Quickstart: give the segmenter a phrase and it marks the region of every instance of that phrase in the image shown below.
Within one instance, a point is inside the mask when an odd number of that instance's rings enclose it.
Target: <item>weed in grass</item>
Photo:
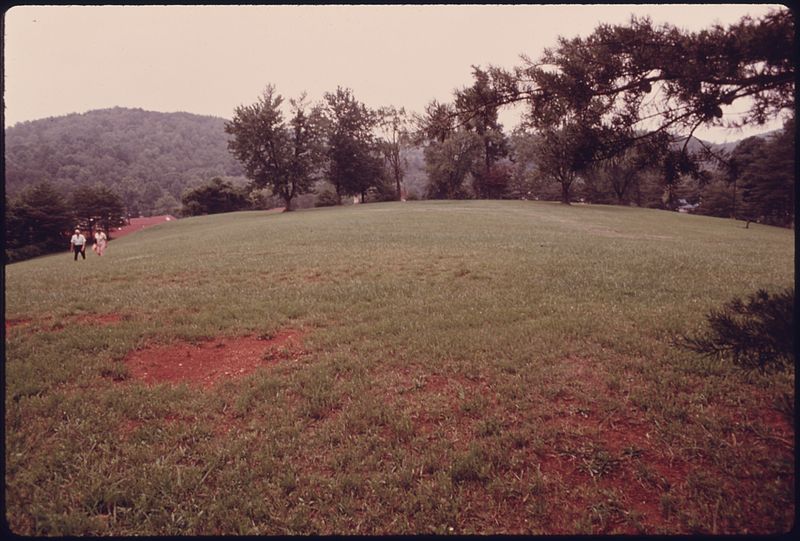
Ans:
[[[530,446],[534,451],[538,448],[538,443],[541,441],[534,432],[519,430],[515,430],[510,433],[507,433],[504,438],[504,445],[510,449],[522,449]]]
[[[467,482],[476,482],[485,483],[489,478],[489,472],[486,460],[485,452],[479,447],[472,445],[466,453],[458,453],[453,457],[450,469],[450,477],[453,483],[457,484]]]
[[[477,433],[480,437],[485,437],[483,438],[499,435],[501,434],[503,429],[502,422],[497,419],[493,417],[491,417],[481,421],[478,426]]]
[[[398,443],[407,443],[412,440],[415,434],[415,427],[414,423],[410,417],[404,413],[400,412],[392,416],[389,420],[389,425],[395,438]]]
[[[673,495],[668,493],[660,495],[659,506],[660,510],[663,517],[668,518],[672,517],[677,511],[678,503]]]
[[[314,366],[301,383],[301,393],[305,399],[304,412],[306,416],[316,419],[321,419],[331,411],[337,402],[338,395],[335,389],[335,383],[332,371],[324,366]]]
[[[119,362],[109,361],[100,367],[99,371],[101,376],[118,382],[127,380],[131,376],[130,371],[125,365]]]
[[[298,481],[297,474],[291,469],[287,469],[282,471],[278,477],[278,485],[283,493],[286,495],[288,495],[294,491],[298,486]]]
[[[588,506],[591,521],[594,527],[602,533],[608,532],[613,526],[626,523],[633,523],[634,529],[641,530],[641,526],[639,522],[639,516],[628,510],[624,502],[624,498],[615,490],[607,490],[603,489],[599,491],[600,501],[593,503]]]
[[[590,444],[580,448],[572,454],[578,459],[578,469],[589,474],[592,478],[596,478],[611,474],[618,468],[620,460],[601,447]]]
[[[474,394],[468,399],[465,400],[465,395],[463,388],[459,388],[459,399],[464,400],[461,404],[460,409],[466,414],[472,417],[481,417],[484,413],[488,404],[488,400],[483,395],[478,393]]]

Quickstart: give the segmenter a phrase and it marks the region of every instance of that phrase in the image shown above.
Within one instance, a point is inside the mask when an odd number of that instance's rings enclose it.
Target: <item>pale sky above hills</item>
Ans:
[[[356,98],[373,108],[390,104],[420,113],[430,100],[451,101],[453,90],[472,84],[471,65],[512,67],[521,64],[520,53],[535,59],[559,37],[587,36],[600,23],[626,23],[632,15],[649,15],[655,23],[670,23],[691,31],[717,24],[728,25],[748,14],[757,17],[779,6],[738,4],[720,5],[566,5],[548,6],[526,5],[248,6],[17,6],[5,13],[5,40],[4,106],[6,128],[18,122],[118,106],[165,112],[181,111],[232,118],[235,106],[253,103],[269,82],[287,99],[306,91],[313,102],[338,86],[351,88]],[[779,122],[745,131],[697,131],[699,137],[719,143],[780,127]],[[509,129],[516,123],[518,112],[503,112],[502,119]]]

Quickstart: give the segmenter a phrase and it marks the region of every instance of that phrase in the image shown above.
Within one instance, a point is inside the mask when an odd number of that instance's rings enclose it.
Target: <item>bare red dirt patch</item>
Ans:
[[[29,318],[15,318],[11,319],[5,319],[5,329],[7,333],[10,329],[14,329],[23,326],[29,325],[33,320]]]
[[[304,353],[300,341],[301,332],[293,330],[284,330],[270,339],[264,339],[252,336],[219,338],[197,344],[181,343],[138,350],[128,356],[125,361],[133,378],[149,384],[168,383],[181,383],[208,388],[222,380],[239,378],[250,374],[259,368],[271,365],[281,360],[296,359]]]
[[[143,229],[150,226],[176,220],[176,218],[170,215],[163,215],[158,216],[131,218],[128,224],[116,229],[111,232],[111,237],[115,239]]]

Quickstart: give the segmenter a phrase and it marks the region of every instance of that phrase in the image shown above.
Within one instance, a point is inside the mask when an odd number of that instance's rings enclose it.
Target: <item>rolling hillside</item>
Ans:
[[[243,170],[227,149],[227,135],[224,131],[225,119],[184,113],[160,113],[120,107],[21,123],[5,130],[5,187],[8,195],[13,195],[26,186],[46,179],[65,193],[82,184],[100,183],[117,188],[129,205],[136,197],[145,206],[167,193],[178,200],[185,188],[206,181],[215,176],[241,176]]]
[[[794,233],[788,229],[630,207],[514,201],[421,201],[300,210],[292,213],[244,212],[189,218],[156,225],[111,242],[105,255],[75,262],[66,252],[6,266],[5,512],[9,528],[22,535],[55,536],[370,534],[777,534],[794,524],[794,373],[748,374],[721,360],[703,358],[679,346],[681,335],[702,330],[708,310],[762,287],[774,292],[794,284]]]

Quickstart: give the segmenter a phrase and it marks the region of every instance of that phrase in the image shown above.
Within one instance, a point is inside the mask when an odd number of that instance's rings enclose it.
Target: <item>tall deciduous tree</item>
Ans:
[[[481,140],[476,134],[465,130],[459,130],[446,138],[443,142],[433,141],[424,150],[427,174],[429,178],[428,197],[436,199],[456,199],[465,198],[468,194],[464,188],[464,181],[470,173],[480,156]]]
[[[232,121],[225,125],[225,131],[233,136],[228,145],[230,151],[244,166],[247,177],[253,181],[253,187],[258,189],[268,187],[285,202],[285,211],[292,211],[292,202],[295,197],[311,190],[320,166],[323,125],[321,110],[317,107],[309,108],[304,95],[298,100],[290,100],[292,116],[287,124],[282,111],[283,97],[276,93],[274,86],[268,85],[256,104],[237,107]]]
[[[500,92],[493,86],[488,72],[473,65],[473,76],[475,81],[473,85],[456,93],[455,107],[458,113],[459,122],[462,126],[478,135],[482,144],[482,158],[473,172],[473,178],[475,193],[480,198],[501,198],[504,194],[508,180],[502,173],[502,168],[495,169],[495,164],[502,158],[508,155],[508,142],[498,118],[499,102],[501,98]]]
[[[379,150],[373,133],[378,121],[378,116],[355,98],[351,90],[338,87],[334,93],[325,93],[324,98],[327,105],[328,134],[327,139],[328,178],[335,188],[337,195],[361,195],[363,201],[368,190],[382,182],[383,169]]]
[[[384,158],[388,167],[391,179],[394,180],[396,191],[396,200],[402,200],[402,189],[401,185],[405,171],[405,160],[403,156],[403,150],[409,141],[409,121],[404,108],[385,107],[378,110],[380,128],[382,132],[382,137],[380,143]]]
[[[537,165],[541,175],[559,184],[561,188],[561,203],[570,204],[572,186],[576,179],[592,165],[601,138],[593,128],[593,122],[587,119],[588,115],[568,117],[551,119],[551,123],[540,122],[539,129],[542,136],[541,142],[537,150]]]

